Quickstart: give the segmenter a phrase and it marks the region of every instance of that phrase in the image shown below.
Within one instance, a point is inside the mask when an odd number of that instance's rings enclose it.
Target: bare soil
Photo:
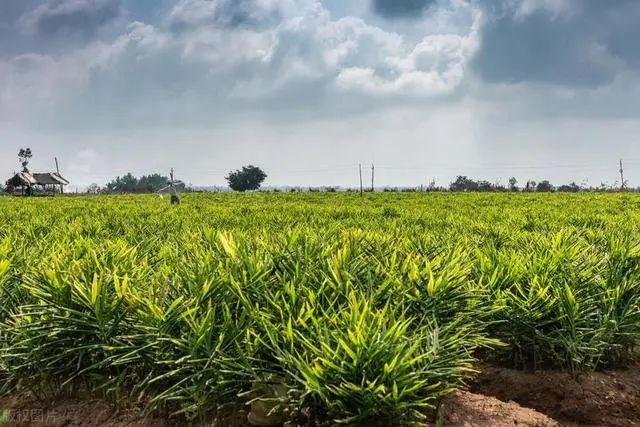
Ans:
[[[141,409],[132,404],[128,407],[117,407],[102,400],[83,398],[62,398],[45,401],[20,397],[5,397],[0,399],[0,427],[87,427],[91,426],[120,427],[182,427],[191,425],[184,420],[180,420],[164,418],[149,418],[144,416]],[[220,423],[210,425],[228,427],[247,427],[247,413],[239,410]]]
[[[0,408],[12,411],[6,415],[5,423],[0,423],[4,427],[81,427],[95,426],[118,427],[167,427],[181,425],[181,423],[164,419],[145,419],[138,409],[118,409],[100,400],[76,399],[60,399],[47,402],[25,399],[5,398],[0,400]],[[501,427],[524,426],[553,427],[559,425],[546,416],[512,402],[504,403],[495,398],[478,395],[463,391],[458,391],[443,402],[445,413],[442,425],[450,427]],[[240,413],[224,422],[224,427],[248,427],[246,413]]]
[[[0,398],[0,407],[4,413],[2,426],[21,427],[44,427],[90,426],[123,427],[127,426],[136,427],[168,427],[174,425],[167,420],[159,419],[146,419],[139,409],[134,408],[128,409],[116,408],[101,400],[67,398],[44,401],[12,397]]]
[[[640,365],[635,364],[625,370],[595,373],[574,378],[567,374],[555,372],[544,372],[530,373],[486,365],[480,367],[480,372],[469,391],[458,391],[443,401],[443,425],[450,427],[492,427],[525,426],[548,427],[561,426],[582,426],[615,427],[640,426]],[[44,402],[26,398],[8,397],[0,399],[3,421],[0,426],[21,427],[105,426],[110,427],[170,427],[184,424],[177,421],[159,418],[146,419],[138,408],[117,408],[101,400],[81,399],[60,399]],[[246,413],[238,413],[223,424],[230,427],[247,427]]]
[[[449,427],[506,427],[519,426],[554,427],[559,425],[556,421],[538,412],[521,406],[513,402],[504,402],[494,398],[463,391],[458,391],[444,401],[444,416],[443,425]]]
[[[83,427],[94,426],[117,427],[167,427],[180,425],[180,423],[162,419],[145,419],[138,409],[117,409],[100,400],[62,399],[45,402],[30,400],[20,400],[13,398],[0,399],[0,408],[11,411],[6,417],[5,423],[0,423],[4,427]],[[512,402],[506,403],[491,397],[482,396],[460,390],[446,399],[444,403],[445,413],[443,425],[451,427],[503,427],[522,426],[553,427],[559,425],[546,416]],[[246,414],[238,414],[235,418],[224,423],[225,427],[247,427]]]
[[[496,398],[503,401],[513,401],[525,407],[534,409],[559,421],[564,425],[579,426],[619,427],[640,425],[640,364],[633,364],[624,370],[608,371],[582,375],[574,378],[567,374],[556,372],[542,372],[530,373],[489,366],[481,366],[481,373],[470,388],[472,392]]]

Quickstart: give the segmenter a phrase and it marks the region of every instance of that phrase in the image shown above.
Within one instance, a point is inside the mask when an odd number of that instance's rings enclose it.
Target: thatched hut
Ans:
[[[19,172],[6,181],[7,192],[16,195],[33,195],[34,193],[49,194],[64,193],[64,186],[68,185],[69,181],[56,173],[39,173]]]

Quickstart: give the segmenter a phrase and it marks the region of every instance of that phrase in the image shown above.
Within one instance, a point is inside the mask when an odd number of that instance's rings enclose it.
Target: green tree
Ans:
[[[572,184],[567,185],[563,185],[559,187],[558,187],[557,191],[562,192],[579,192],[581,187],[574,182],[570,183]]]
[[[516,191],[518,190],[517,185],[517,180],[515,177],[511,177],[509,180],[509,187],[510,191]]]
[[[235,191],[241,192],[257,190],[259,189],[263,182],[267,177],[266,173],[258,167],[251,165],[243,167],[241,170],[230,172],[226,178],[230,188]]]
[[[98,184],[94,183],[93,183],[88,187],[87,192],[89,194],[97,194],[100,192],[100,188]]]
[[[121,177],[116,177],[116,179],[107,184],[106,189],[110,192],[121,192],[130,193],[135,192],[138,184],[138,179],[129,173]]]
[[[167,186],[169,181],[168,177],[156,173],[148,175],[144,175],[139,178],[134,176],[130,173],[123,176],[118,177],[107,184],[105,188],[106,192],[142,193],[153,193]],[[185,191],[185,183],[177,183],[175,187],[177,191]]]
[[[156,173],[151,175],[143,176],[138,180],[137,188],[136,192],[145,193],[151,193],[156,192],[166,186],[168,181],[167,177]]]
[[[456,181],[450,184],[450,191],[477,191],[479,187],[478,183],[474,180],[470,179],[466,176],[457,176]]]
[[[28,173],[29,171],[28,166],[29,162],[32,157],[32,152],[30,148],[25,148],[27,149],[20,149],[18,155],[19,160],[22,167],[22,172],[24,172]]]
[[[555,191],[553,186],[548,180],[545,180],[538,183],[536,189],[537,192],[551,192]]]

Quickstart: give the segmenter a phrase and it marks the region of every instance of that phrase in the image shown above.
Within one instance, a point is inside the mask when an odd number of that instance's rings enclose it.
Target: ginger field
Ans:
[[[640,342],[640,198],[632,194],[469,194],[434,193],[326,194],[257,193],[253,194],[186,194],[178,207],[155,196],[95,196],[40,198],[0,198],[0,382],[3,395],[29,393],[41,397],[87,393],[109,399],[139,402],[150,413],[205,423],[253,406],[254,422],[292,422],[301,425],[416,425],[437,419],[439,402],[458,388],[464,388],[478,362],[524,370],[563,371],[575,376],[603,369],[624,368]]]

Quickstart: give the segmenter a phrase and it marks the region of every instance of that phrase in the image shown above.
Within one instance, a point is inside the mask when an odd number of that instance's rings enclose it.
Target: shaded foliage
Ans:
[[[267,177],[266,173],[258,167],[251,165],[243,167],[241,170],[237,170],[228,174],[226,178],[230,188],[235,191],[241,192],[258,190],[263,182]]]
[[[22,167],[22,171],[28,173],[29,171],[28,166],[29,162],[32,157],[32,152],[30,148],[25,148],[27,149],[20,149],[18,153],[18,157],[21,165]]]
[[[110,182],[105,186],[104,191],[110,193],[153,193],[158,191],[168,185],[169,178],[158,174],[145,175],[139,178],[136,177],[129,173],[121,177],[118,177]],[[177,191],[181,191],[185,189],[184,184],[176,184]],[[96,189],[92,186],[91,190],[95,193]]]
[[[553,185],[547,180],[543,180],[537,184],[536,189],[537,192],[553,192],[555,189]]]

